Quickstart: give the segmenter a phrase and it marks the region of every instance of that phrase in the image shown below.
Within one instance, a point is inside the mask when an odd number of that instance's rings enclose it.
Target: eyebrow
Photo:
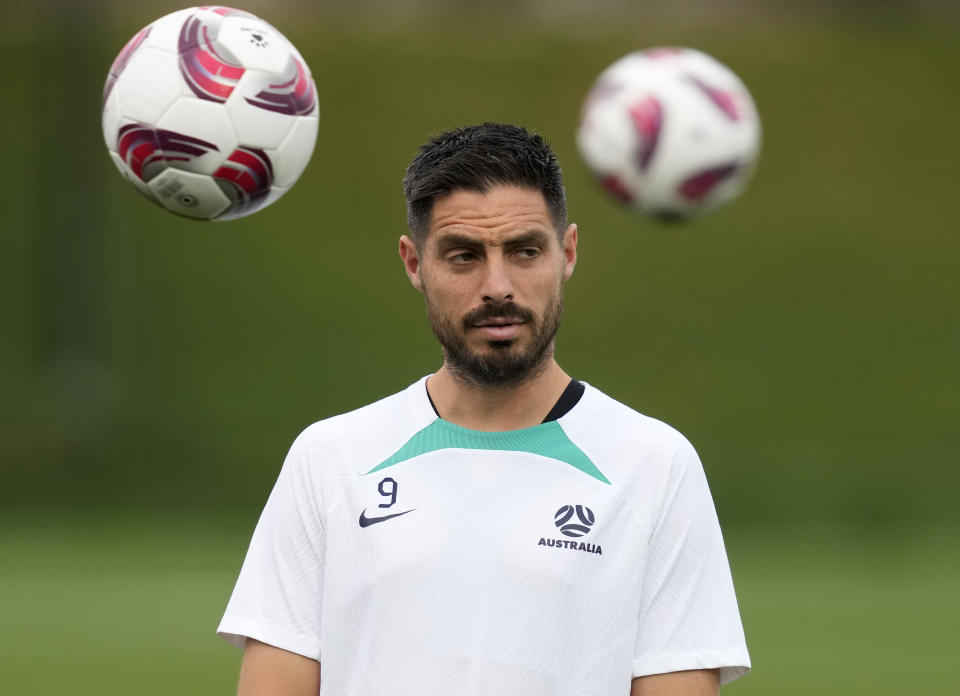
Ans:
[[[449,247],[463,246],[470,247],[483,246],[484,244],[479,238],[455,232],[450,232],[446,233],[439,233],[437,241],[438,247],[451,248]],[[538,230],[530,230],[504,240],[503,246],[520,246],[528,244],[542,244],[549,237],[546,232]]]
[[[438,248],[446,247],[447,248],[459,246],[466,246],[470,247],[482,244],[477,238],[453,232],[448,233],[439,233],[437,240],[437,244]]]
[[[549,239],[549,234],[540,230],[529,230],[505,241],[503,246],[520,246],[530,244],[542,244]]]

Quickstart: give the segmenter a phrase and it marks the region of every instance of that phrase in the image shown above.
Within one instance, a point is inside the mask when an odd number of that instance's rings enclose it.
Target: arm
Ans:
[[[238,692],[238,696],[317,696],[320,684],[320,664],[314,660],[252,639],[247,639],[242,662]]]
[[[716,696],[720,693],[719,674],[717,670],[691,670],[639,677],[632,680],[630,696]]]

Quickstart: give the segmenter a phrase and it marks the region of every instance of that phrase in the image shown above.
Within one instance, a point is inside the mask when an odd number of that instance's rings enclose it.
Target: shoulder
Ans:
[[[428,425],[437,418],[429,401],[424,383],[427,378],[422,378],[404,390],[352,411],[340,414],[314,423],[302,431],[293,444],[292,450],[313,460],[321,459],[329,463],[334,461],[355,463],[358,470],[363,468],[369,461],[376,463],[388,457],[414,434]]]
[[[595,387],[585,383],[585,391],[580,403],[559,421],[568,433],[574,434],[598,446],[604,445],[651,453],[658,452],[666,454],[692,448],[686,437],[675,428],[662,421],[644,414],[609,396]]]
[[[659,508],[669,489],[689,473],[702,470],[698,455],[686,437],[673,427],[662,421],[644,414],[614,399],[588,384],[579,404],[558,421],[569,439],[576,444],[613,485],[639,508],[652,512]]]

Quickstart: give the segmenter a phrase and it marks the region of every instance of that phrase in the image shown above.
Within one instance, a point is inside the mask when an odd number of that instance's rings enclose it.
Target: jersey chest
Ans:
[[[341,586],[348,593],[378,594],[388,587],[405,596],[429,592],[434,600],[453,584],[479,598],[531,590],[560,604],[576,598],[577,593],[620,592],[639,576],[650,531],[648,523],[622,500],[621,488],[558,460],[523,452],[498,452],[453,449],[434,452],[355,478],[327,517],[327,556],[325,565],[331,577],[330,592]]]

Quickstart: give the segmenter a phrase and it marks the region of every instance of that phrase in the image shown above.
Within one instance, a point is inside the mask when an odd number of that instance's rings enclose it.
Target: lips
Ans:
[[[524,323],[524,320],[518,317],[499,317],[479,321],[473,323],[473,328],[494,327],[498,327]]]
[[[522,326],[526,323],[523,318],[515,316],[504,316],[502,317],[489,317],[475,321],[471,325],[473,330],[481,334],[486,340],[500,342],[507,341],[511,341],[519,336]]]
[[[514,340],[520,336],[524,325],[533,325],[535,320],[533,313],[526,308],[512,302],[500,304],[485,304],[466,315],[463,320],[464,330],[475,332],[489,341],[501,342]]]
[[[522,323],[511,323],[474,325],[474,329],[482,334],[487,340],[494,341],[508,341],[517,338],[523,325]]]

